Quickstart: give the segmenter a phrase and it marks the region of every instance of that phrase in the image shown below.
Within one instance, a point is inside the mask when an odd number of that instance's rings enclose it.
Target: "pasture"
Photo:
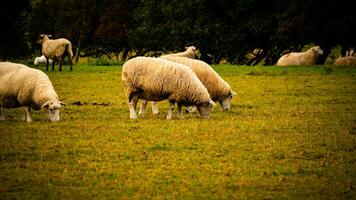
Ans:
[[[326,66],[298,67],[253,67],[222,65],[214,66],[215,70],[230,84],[237,94],[233,99],[231,110],[223,113],[218,105],[214,108],[210,119],[200,119],[197,113],[185,114],[185,119],[179,120],[175,114],[173,120],[165,120],[168,107],[168,102],[159,103],[161,113],[157,116],[152,115],[150,104],[145,116],[135,120],[130,120],[127,101],[121,82],[121,66],[94,66],[78,65],[71,73],[65,65],[62,72],[47,72],[59,96],[67,105],[61,111],[61,122],[49,123],[43,111],[32,112],[33,123],[28,123],[21,121],[24,109],[3,110],[6,121],[0,123],[0,199],[184,199],[351,199],[356,196],[356,68],[349,67],[333,68]]]

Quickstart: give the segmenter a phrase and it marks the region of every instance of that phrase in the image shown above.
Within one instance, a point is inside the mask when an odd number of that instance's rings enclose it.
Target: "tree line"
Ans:
[[[88,0],[84,1],[70,0],[12,0],[8,5],[1,8],[0,17],[2,28],[0,35],[0,60],[34,57],[39,54],[41,46],[35,42],[40,33],[51,34],[56,38],[64,37],[70,40],[77,50],[77,55],[97,57],[103,54],[121,56],[124,60],[133,55],[147,55],[147,53],[158,55],[168,51],[183,51],[185,46],[195,45],[200,51],[200,59],[213,63],[217,63],[223,60],[236,64],[254,64],[259,62],[249,60],[249,53],[258,48],[264,50],[258,52],[258,59],[264,59],[266,65],[274,64],[283,52],[294,51],[300,51],[305,44],[315,44],[321,46],[325,53],[318,62],[322,64],[333,47],[341,45],[343,55],[347,49],[356,47],[356,8],[351,1],[343,0],[287,0],[173,0],[169,1],[147,0]]]

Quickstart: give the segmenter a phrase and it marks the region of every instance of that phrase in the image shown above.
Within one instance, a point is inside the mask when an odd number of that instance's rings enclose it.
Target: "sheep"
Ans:
[[[292,52],[284,55],[278,60],[277,65],[278,66],[297,65],[311,65],[316,64],[316,63],[318,56],[322,55],[323,53],[322,49],[318,46],[313,46],[315,47],[312,47],[305,52]]]
[[[344,56],[356,56],[354,55],[355,51],[352,47],[351,50],[350,48],[347,52],[346,50],[346,55]]]
[[[236,94],[231,88],[229,84],[224,80],[221,77],[211,66],[204,62],[200,60],[193,59],[182,57],[166,56],[161,58],[181,64],[185,65],[192,69],[192,70],[207,89],[213,101],[218,101],[223,111],[227,111],[230,107],[232,98]],[[152,108],[153,114],[158,114],[159,112],[156,102],[152,102]],[[147,103],[146,101],[142,101],[140,112],[139,114],[143,114]]]
[[[196,54],[195,56],[196,47],[194,46],[188,46],[190,47],[185,47],[186,51],[182,52],[175,53],[169,54],[168,54],[161,56],[163,58],[169,56],[185,57],[195,59]]]
[[[47,59],[53,59],[59,62],[59,71],[62,71],[62,63],[66,55],[68,57],[68,61],[70,66],[70,71],[72,71],[72,60],[73,56],[72,45],[70,41],[64,38],[54,39],[50,39],[48,38],[52,36],[50,35],[40,34],[37,42],[41,44],[42,46],[42,53],[46,58]],[[48,71],[48,68],[49,64],[47,61],[46,67],[46,71]],[[52,71],[54,71],[54,65],[55,63],[53,61],[52,66]]]
[[[43,107],[47,113],[51,122],[60,121],[59,110],[64,103],[58,100],[58,97],[47,75],[40,70],[31,68],[21,64],[6,62],[0,62],[0,121],[6,120],[5,119],[2,112],[2,108],[12,108],[25,107],[25,111],[24,120],[28,122],[32,121],[30,113],[30,109],[39,110]]]
[[[195,105],[203,118],[208,118],[212,107],[215,105],[210,96],[207,90],[191,69],[183,65],[159,58],[137,57],[129,60],[123,65],[122,72],[122,81],[126,95],[127,95],[131,119],[137,119],[136,108],[137,102],[140,98],[149,101],[159,101],[168,99],[170,104],[169,110],[166,118],[171,119],[175,104],[176,102],[178,106],[178,114],[179,118],[183,118],[181,106]]]
[[[356,66],[356,57],[354,56],[347,56],[343,57],[340,57],[336,59],[333,65],[336,66]]]
[[[47,64],[47,60],[45,56],[43,55],[39,57],[36,57],[34,61],[34,65],[36,65],[36,66],[40,64]],[[51,59],[48,60],[50,65],[51,63],[52,65],[53,60]]]

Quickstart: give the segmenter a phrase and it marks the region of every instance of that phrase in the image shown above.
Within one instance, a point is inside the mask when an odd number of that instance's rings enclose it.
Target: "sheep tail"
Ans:
[[[68,56],[70,56],[71,60],[73,58],[73,54],[72,45],[71,44],[67,44],[66,47],[66,49],[65,49]]]

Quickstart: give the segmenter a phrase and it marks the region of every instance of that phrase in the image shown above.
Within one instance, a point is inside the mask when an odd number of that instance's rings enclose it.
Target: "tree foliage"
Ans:
[[[168,51],[183,51],[185,46],[192,45],[196,46],[201,54],[201,58],[217,63],[224,59],[231,63],[244,64],[249,63],[248,58],[249,53],[257,48],[263,49],[263,53],[258,54],[265,59],[265,64],[274,64],[284,51],[300,51],[305,44],[313,44],[320,45],[327,54],[319,62],[323,62],[332,47],[339,45],[343,48],[343,52],[352,47],[356,47],[356,28],[354,24],[356,20],[355,7],[350,1],[343,0],[307,1],[291,0],[287,1],[279,0],[175,0],[169,1],[147,0],[90,0],[86,1],[64,0],[60,1],[50,0],[15,0],[1,12],[1,21],[4,29],[0,34],[0,58],[5,59],[32,56],[39,53],[40,46],[35,42],[39,33],[53,34],[55,38],[64,37],[70,39],[82,56],[97,56],[123,53],[124,59],[131,51],[139,55],[144,55],[148,52],[152,52],[156,55]]]

